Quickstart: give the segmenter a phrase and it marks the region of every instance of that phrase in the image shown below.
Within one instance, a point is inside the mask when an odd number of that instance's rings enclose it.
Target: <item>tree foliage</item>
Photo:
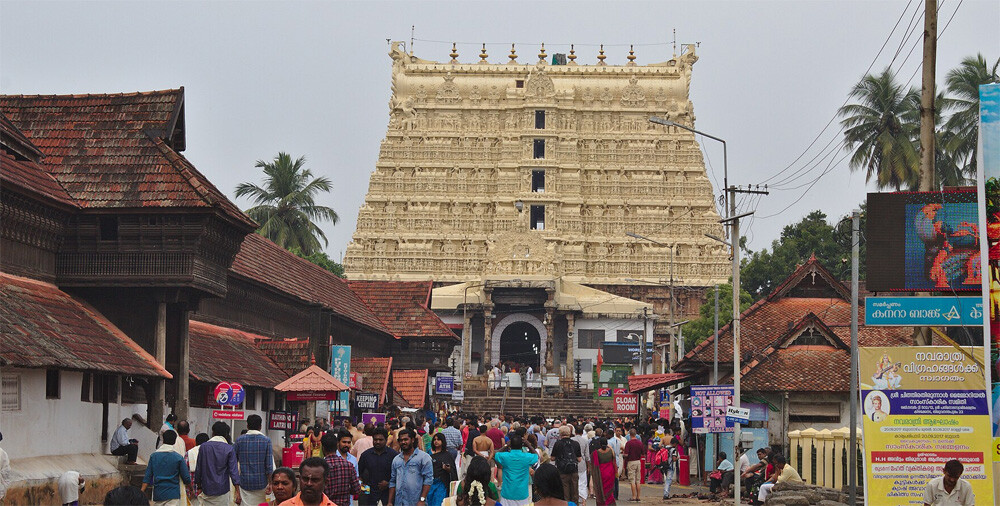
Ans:
[[[691,321],[683,327],[685,349],[689,351],[700,342],[706,339],[714,333],[715,307],[714,290],[708,290],[706,294],[706,302],[699,308],[699,318]],[[733,292],[731,283],[727,283],[716,286],[719,291],[719,325],[720,329],[727,324],[732,321],[732,300]],[[741,312],[749,307],[753,302],[753,298],[749,292],[741,289],[740,298],[740,304]]]
[[[999,59],[990,67],[984,57],[981,53],[973,57],[966,57],[958,67],[949,71],[946,76],[947,95],[941,107],[951,112],[945,124],[945,130],[949,132],[949,138],[944,140],[944,149],[952,154],[956,164],[965,176],[971,179],[975,178],[976,170],[976,154],[978,138],[979,114],[979,85],[1000,82],[1000,75],[998,75]]]
[[[294,247],[288,251],[319,266],[328,271],[329,271],[342,278],[344,277],[344,270],[343,265],[331,259],[325,252],[320,251],[307,255],[302,252],[300,248]]]
[[[263,186],[248,182],[238,184],[235,195],[239,197],[250,197],[256,205],[245,212],[261,226],[256,232],[287,249],[297,248],[307,256],[321,251],[320,239],[325,247],[328,243],[326,236],[315,222],[327,220],[336,225],[339,218],[334,209],[316,204],[318,194],[331,191],[332,182],[326,177],[314,177],[309,169],[304,168],[305,156],[294,159],[286,152],[280,152],[272,161],[257,160],[255,167],[263,169],[265,176]]]

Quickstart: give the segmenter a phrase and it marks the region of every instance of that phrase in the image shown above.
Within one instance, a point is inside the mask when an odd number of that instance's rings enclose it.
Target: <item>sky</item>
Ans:
[[[847,167],[836,116],[850,89],[870,67],[874,73],[891,64],[901,80],[919,88],[923,1],[815,1],[497,2],[300,2],[17,2],[0,0],[0,92],[7,94],[116,93],[185,87],[187,157],[231,199],[237,183],[261,180],[255,161],[272,159],[279,151],[306,157],[308,169],[333,180],[334,190],[318,201],[335,209],[341,219],[336,225],[324,224],[330,256],[339,260],[351,238],[387,126],[391,68],[387,40],[409,41],[414,26],[416,57],[447,62],[452,42],[458,42],[459,61],[474,62],[484,41],[493,62],[504,62],[513,42],[523,62],[532,62],[542,41],[548,53],[565,52],[574,42],[579,64],[596,64],[597,44],[604,44],[609,64],[624,64],[629,44],[634,44],[638,64],[661,62],[672,57],[672,42],[698,44],[691,86],[697,129],[727,141],[730,185],[769,185],[770,194],[738,199],[741,212],[755,210],[754,218],[742,227],[752,250],[768,247],[784,228],[818,208],[835,220],[856,209],[874,187]],[[940,0],[937,84],[965,57],[981,52],[992,63],[1000,56],[1000,3],[995,0]],[[701,138],[716,194],[722,186],[722,144]],[[235,200],[244,210],[252,203]]]

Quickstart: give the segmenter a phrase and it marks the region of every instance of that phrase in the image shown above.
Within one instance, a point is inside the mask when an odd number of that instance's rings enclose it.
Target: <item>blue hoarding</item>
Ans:
[[[982,296],[946,296],[944,297],[867,297],[865,301],[865,326],[982,326],[983,310]]]

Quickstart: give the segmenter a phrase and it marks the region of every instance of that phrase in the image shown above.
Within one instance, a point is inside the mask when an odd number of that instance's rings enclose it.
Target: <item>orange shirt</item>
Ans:
[[[301,497],[301,492],[292,498],[281,503],[279,506],[304,506]],[[333,502],[324,494],[320,503],[320,506],[338,506]]]

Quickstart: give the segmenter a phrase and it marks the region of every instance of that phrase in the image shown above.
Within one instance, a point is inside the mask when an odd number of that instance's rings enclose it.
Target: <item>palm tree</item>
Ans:
[[[982,54],[978,54],[974,57],[967,57],[955,68],[949,71],[946,77],[947,92],[950,96],[943,101],[942,107],[952,112],[945,125],[946,130],[950,132],[950,136],[942,147],[947,150],[961,171],[970,178],[974,178],[976,173],[976,155],[978,138],[979,104],[979,85],[1000,82],[998,74],[1000,59],[990,68]]]
[[[852,89],[849,96],[857,101],[839,108],[838,114],[843,118],[840,124],[844,127],[845,149],[853,152],[848,165],[853,172],[864,168],[867,182],[875,177],[878,188],[899,188],[915,183],[919,178],[919,149],[912,141],[919,129],[919,121],[914,122],[914,111],[919,111],[919,93],[914,89],[907,90],[896,82],[893,72],[888,67],[877,75],[866,74]]]
[[[305,156],[293,160],[289,154],[280,152],[271,162],[257,160],[255,167],[262,168],[265,175],[264,186],[246,182],[238,185],[235,192],[236,197],[251,197],[256,205],[245,212],[261,226],[256,232],[287,249],[298,248],[305,256],[321,251],[320,238],[326,246],[328,242],[325,235],[313,220],[328,220],[336,224],[339,217],[333,209],[315,204],[316,193],[330,191],[333,183],[326,177],[314,178],[310,170],[304,168]]]

